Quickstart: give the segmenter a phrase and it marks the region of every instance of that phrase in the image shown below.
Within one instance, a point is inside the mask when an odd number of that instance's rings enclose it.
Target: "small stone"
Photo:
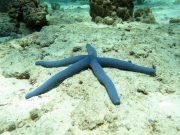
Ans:
[[[125,32],[126,31],[130,32],[130,28],[125,28]]]
[[[138,8],[134,13],[134,17],[136,21],[140,21],[144,23],[151,23],[149,24],[153,23],[156,23],[155,17],[153,16],[152,11],[150,8],[146,7],[142,8]]]
[[[38,119],[40,117],[39,112],[39,110],[37,109],[35,109],[31,111],[30,114],[30,118],[33,120]]]
[[[117,15],[115,11],[114,10],[111,14],[112,17],[116,17]]]
[[[103,22],[108,25],[112,25],[114,23],[114,19],[110,18],[112,17],[106,16],[108,17],[105,17]]]
[[[157,79],[158,81],[163,83],[164,85],[166,82],[166,80],[162,77],[164,76],[159,76],[161,75],[157,76]]]
[[[52,2],[51,4],[50,2],[52,10],[60,10],[60,4],[55,2]]]
[[[1,135],[4,131],[4,129],[0,129],[0,133]]]
[[[79,124],[80,128],[80,129],[85,130],[90,129],[88,130],[92,130],[98,127],[103,124],[104,124],[104,120],[99,119],[97,120],[90,120],[84,119],[86,120],[82,120],[84,121]]]
[[[92,130],[97,127],[103,124],[105,122],[102,120],[94,120],[96,121],[92,121],[88,124],[90,125],[88,126],[90,130]]]
[[[180,24],[180,18],[171,18],[169,21],[169,23],[173,23]]]
[[[23,121],[21,121],[17,123],[17,128],[22,128],[25,124],[25,122]]]
[[[167,116],[168,119],[172,119],[172,116],[170,115]]]
[[[72,51],[75,52],[81,51],[83,49],[81,47],[77,46],[75,47],[74,47]]]
[[[135,55],[135,52],[134,51],[130,51],[129,54],[130,55]]]
[[[17,79],[29,79],[30,77],[30,76],[29,72],[26,71],[16,76]]]
[[[20,47],[21,46],[23,48],[27,47],[28,46],[29,46],[28,42],[23,40],[19,40],[17,41]]]
[[[67,39],[62,39],[62,42],[67,42]]]
[[[16,129],[16,125],[15,122],[11,122],[8,126],[6,130],[8,131],[12,131]]]
[[[73,120],[71,123],[72,126],[75,126],[75,122]]]
[[[137,87],[137,92],[144,94],[144,95],[148,95],[148,93],[145,87],[141,85],[140,85],[138,89]]]
[[[159,132],[158,126],[158,122],[159,121],[150,119],[148,120],[149,124],[149,127],[152,132]]]
[[[102,23],[103,22],[103,18],[102,18],[99,16],[98,15],[95,19],[95,22],[98,23]]]
[[[148,95],[148,92],[143,89],[137,89],[137,92],[141,93],[145,95]]]
[[[83,81],[81,80],[80,79],[79,84],[83,84]]]
[[[172,88],[167,86],[161,86],[159,91],[163,94],[171,94],[175,92],[176,91]]]
[[[109,123],[113,123],[113,121],[115,121],[118,117],[115,115],[110,114],[106,114],[104,117],[104,120],[108,122]]]

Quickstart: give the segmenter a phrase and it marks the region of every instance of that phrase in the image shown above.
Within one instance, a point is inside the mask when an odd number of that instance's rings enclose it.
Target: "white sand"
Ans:
[[[28,135],[81,135],[149,135],[177,135],[180,131],[180,50],[180,25],[158,24],[146,24],[134,22],[130,23],[117,24],[117,26],[108,26],[91,22],[87,11],[83,10],[67,10],[63,13],[55,13],[47,18],[51,25],[43,28],[42,32],[37,32],[20,39],[1,44],[0,52],[0,132],[4,135],[19,135],[23,134]],[[90,69],[84,71],[63,81],[60,85],[47,93],[27,100],[24,98],[27,93],[41,84],[53,74],[63,70],[65,67],[53,69],[42,68],[34,65],[35,61],[42,59],[49,60],[62,59],[74,55],[87,54],[85,47],[87,42],[92,42],[97,51],[98,56],[111,57],[126,60],[130,60],[134,63],[151,67],[153,64],[157,70],[157,76],[153,77],[144,74],[131,72],[108,68],[104,69],[107,74],[113,81],[121,98],[121,105],[115,107],[111,102],[104,87],[98,81]],[[30,79],[16,79],[18,75],[23,74],[26,70],[30,75]],[[75,52],[72,51],[74,47],[82,47],[82,50]],[[32,112],[37,117],[34,121],[29,117]],[[132,50],[136,54],[128,55]],[[83,82],[81,85],[79,81]]]

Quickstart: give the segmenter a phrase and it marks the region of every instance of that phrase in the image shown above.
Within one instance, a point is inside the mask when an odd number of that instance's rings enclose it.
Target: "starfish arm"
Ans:
[[[120,99],[118,95],[115,87],[113,83],[110,79],[106,74],[99,63],[98,63],[96,59],[94,60],[90,63],[90,65],[95,75],[98,79],[105,87],[110,98],[113,104],[118,105],[120,104]]]
[[[70,66],[64,70],[56,74],[49,79],[33,91],[27,94],[25,98],[28,99],[34,96],[36,96],[47,92],[53,88],[60,82],[61,82],[67,78],[70,77],[75,74],[88,67],[89,65],[89,58],[87,57],[83,59],[78,62],[75,63]]]
[[[132,71],[137,72],[143,73],[151,75],[154,75],[156,71],[155,70],[155,69],[147,67],[137,65],[130,62],[120,60],[112,58],[98,58],[98,61],[102,67],[110,67],[117,68],[119,69]]]
[[[91,45],[92,44],[87,44],[86,46],[88,53],[88,55],[92,55],[97,56],[97,52],[96,51]]]
[[[73,56],[62,60],[52,61],[38,61],[34,64],[36,65],[40,65],[47,68],[57,67],[66,66],[74,63],[86,57],[88,55],[82,55],[78,56]]]

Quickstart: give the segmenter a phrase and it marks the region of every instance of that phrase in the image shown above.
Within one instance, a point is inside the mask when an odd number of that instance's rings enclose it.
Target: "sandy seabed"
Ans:
[[[50,25],[43,28],[40,32],[36,32],[22,38],[13,40],[0,44],[0,134],[7,135],[69,135],[166,135],[175,135],[180,134],[180,37],[180,25],[170,24],[146,24],[138,22],[120,23],[114,26],[92,23],[87,10],[77,9],[71,9],[64,12],[56,12],[47,17]],[[99,56],[104,57],[110,57],[125,60],[130,60],[136,64],[156,68],[156,76],[151,76],[139,73],[109,68],[104,68],[107,75],[111,78],[117,89],[118,94],[121,98],[121,105],[115,106],[112,104],[105,89],[98,81],[90,69],[81,72],[65,80],[57,87],[43,95],[26,100],[24,95],[41,84],[52,75],[66,68],[64,67],[47,69],[33,64],[38,60],[57,60],[69,57],[75,55],[87,54],[85,46],[88,43],[92,43]]]

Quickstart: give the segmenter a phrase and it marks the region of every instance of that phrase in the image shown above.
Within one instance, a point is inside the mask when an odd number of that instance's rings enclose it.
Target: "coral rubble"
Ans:
[[[7,12],[9,7],[9,4],[14,0],[0,0],[0,12]]]

